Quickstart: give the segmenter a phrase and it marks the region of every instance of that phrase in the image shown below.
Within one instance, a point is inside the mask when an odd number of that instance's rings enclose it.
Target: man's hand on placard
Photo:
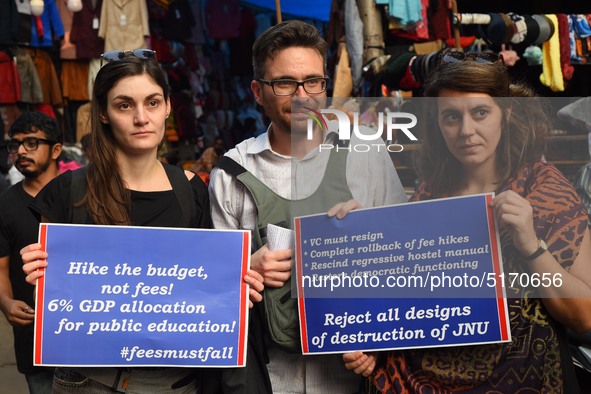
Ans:
[[[263,279],[262,275],[252,269],[247,271],[247,273],[244,278],[244,281],[250,286],[249,291],[249,308],[253,307],[255,302],[259,302],[262,301],[262,296],[261,292],[264,290]]]
[[[251,257],[251,268],[259,273],[264,278],[263,282],[264,286],[272,287],[281,288],[291,276],[291,263],[292,249],[281,249],[272,251],[268,249],[267,245],[263,245],[260,249],[255,252]]]
[[[327,214],[330,218],[336,216],[338,220],[343,218],[351,211],[357,209],[363,208],[362,204],[355,199],[351,199],[345,202],[338,203],[334,206],[328,210]]]

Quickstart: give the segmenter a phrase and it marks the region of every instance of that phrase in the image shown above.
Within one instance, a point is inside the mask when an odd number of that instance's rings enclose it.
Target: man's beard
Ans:
[[[326,106],[326,97],[319,97],[314,99],[306,98],[294,98],[291,103],[290,114],[292,112],[290,129],[293,136],[304,136],[308,134],[308,125],[313,114],[317,114],[320,110]],[[294,120],[293,113],[299,114],[297,120]]]
[[[306,135],[307,133],[307,120],[303,121],[302,120],[294,121],[292,120],[290,127],[290,131],[291,135],[296,136]]]
[[[50,165],[50,161],[48,160],[41,164],[35,162],[34,160],[25,160],[34,165],[32,166],[22,167],[17,164],[15,166],[24,177],[28,179],[34,179],[38,177],[42,174],[46,172]]]

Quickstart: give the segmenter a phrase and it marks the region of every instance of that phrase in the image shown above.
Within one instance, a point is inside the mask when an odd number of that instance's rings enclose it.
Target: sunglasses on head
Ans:
[[[118,61],[131,56],[141,59],[145,60],[154,59],[156,58],[156,53],[154,50],[141,48],[139,49],[123,51],[110,51],[106,52],[101,55],[101,67],[104,61],[106,63],[111,62]]]
[[[442,62],[449,63],[459,63],[468,60],[472,60],[482,64],[494,64],[498,62],[502,62],[504,64],[503,56],[500,54],[491,53],[487,52],[479,53],[469,53],[453,51],[443,53],[440,59]]]

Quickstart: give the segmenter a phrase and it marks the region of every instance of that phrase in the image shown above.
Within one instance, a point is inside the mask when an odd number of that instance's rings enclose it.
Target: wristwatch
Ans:
[[[538,239],[538,248],[534,253],[529,256],[525,257],[524,258],[525,261],[530,261],[535,259],[548,250],[547,246],[544,240]]]

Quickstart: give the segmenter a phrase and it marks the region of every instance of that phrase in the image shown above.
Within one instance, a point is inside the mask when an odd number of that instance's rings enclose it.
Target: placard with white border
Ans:
[[[464,345],[505,342],[511,340],[506,297],[502,281],[503,271],[498,232],[490,203],[494,194],[473,195],[351,211],[344,219],[329,218],[326,214],[299,217],[295,219],[296,243],[296,272],[303,354],[311,354]]]
[[[246,335],[248,327],[248,287],[243,280],[250,263],[249,231],[53,224],[41,224],[39,238],[42,248],[48,253],[46,273],[38,280],[36,302],[34,365],[91,366],[161,366],[214,367],[244,366],[246,357]]]

